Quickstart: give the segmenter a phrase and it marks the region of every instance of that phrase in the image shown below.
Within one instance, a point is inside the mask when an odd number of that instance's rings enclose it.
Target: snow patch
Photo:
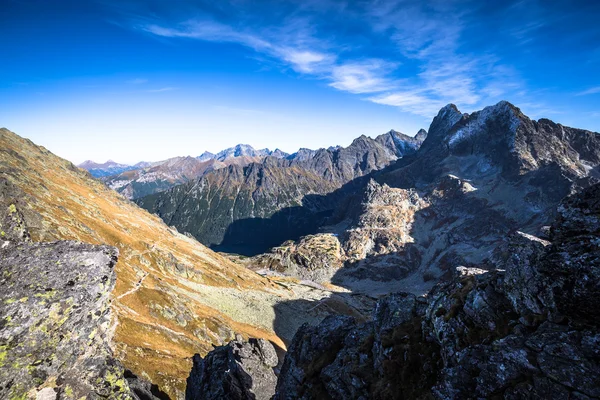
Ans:
[[[487,107],[478,113],[476,119],[470,121],[463,127],[459,129],[448,139],[448,143],[451,147],[456,145],[464,140],[477,134],[485,131],[486,125],[488,120],[497,118],[499,116],[509,116],[508,123],[509,131],[512,133],[513,139],[520,122],[519,118],[515,114],[508,102],[501,102],[495,105]]]
[[[109,186],[111,189],[116,190],[121,188],[131,183],[133,181],[131,180],[118,180],[110,183]]]

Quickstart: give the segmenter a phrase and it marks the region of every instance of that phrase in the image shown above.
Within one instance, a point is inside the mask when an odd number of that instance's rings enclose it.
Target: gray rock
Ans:
[[[35,243],[23,242],[11,242],[0,250],[0,363],[0,397],[13,399],[25,397],[28,392],[38,399],[120,398],[124,399],[132,397],[123,375],[123,367],[113,358],[110,346],[113,330],[110,314],[110,293],[115,283],[114,265],[119,252],[113,247],[89,245],[76,242]]]
[[[207,355],[203,360],[197,353],[193,358],[193,367],[187,381],[186,400],[216,399],[247,400],[269,400],[274,393],[276,382],[276,377],[273,369],[278,363],[278,357],[272,344],[262,339],[251,339],[247,342],[238,337],[226,345],[218,347]]]

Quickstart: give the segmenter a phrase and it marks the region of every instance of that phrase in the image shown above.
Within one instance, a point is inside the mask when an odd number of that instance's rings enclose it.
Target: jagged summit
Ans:
[[[415,139],[423,141],[426,139],[428,132],[424,129],[420,129],[415,136]]]
[[[85,169],[98,168],[107,168],[117,166],[127,166],[127,164],[124,164],[118,163],[110,159],[103,163],[97,163],[92,160],[87,160],[80,164],[78,166]]]
[[[200,161],[205,161],[211,159],[215,159],[216,157],[217,156],[213,153],[206,151],[205,152],[201,154],[198,158]]]
[[[221,161],[225,161],[231,158],[246,157],[256,158],[270,156],[281,158],[288,156],[288,154],[278,149],[271,151],[267,148],[255,150],[251,145],[245,144],[238,144],[233,147],[228,148],[215,154],[209,152],[205,152],[197,158],[203,161],[211,159]]]

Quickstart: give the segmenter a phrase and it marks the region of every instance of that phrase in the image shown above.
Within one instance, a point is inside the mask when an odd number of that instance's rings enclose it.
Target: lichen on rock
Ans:
[[[106,398],[117,399],[138,398],[132,395],[121,364],[113,358],[111,344],[113,333],[113,324],[110,313],[110,294],[115,284],[115,274],[113,268],[119,253],[114,247],[92,245],[75,242],[64,241],[51,243],[7,242],[0,250],[0,377],[0,398],[19,399],[23,398],[52,399]]]

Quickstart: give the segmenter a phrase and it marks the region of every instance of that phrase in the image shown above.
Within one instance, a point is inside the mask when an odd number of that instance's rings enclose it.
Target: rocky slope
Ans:
[[[511,104],[502,102],[472,114],[462,114],[452,105],[443,108],[433,121],[426,139],[417,153],[402,159],[394,165],[371,175],[374,179],[366,184],[356,195],[338,203],[336,214],[321,230],[334,236],[332,248],[341,248],[337,263],[306,263],[307,258],[295,250],[300,245],[287,246],[290,250],[283,263],[277,249],[271,253],[245,262],[253,268],[268,266],[278,271],[305,278],[303,271],[324,268],[317,275],[336,284],[360,292],[384,294],[401,288],[419,294],[425,293],[442,276],[460,265],[486,265],[493,250],[506,234],[518,230],[535,235],[543,235],[542,231],[554,218],[556,207],[563,197],[589,185],[598,179],[600,164],[600,134],[562,126],[547,120],[532,121]]]
[[[116,324],[114,339],[115,357],[138,376],[146,378],[174,398],[182,398],[191,365],[191,356],[196,353],[205,354],[215,345],[224,344],[239,334],[267,339],[284,349],[302,321],[316,321],[333,312],[342,312],[358,316],[369,306],[356,298],[298,284],[290,280],[269,280],[233,263],[166,225],[158,218],[146,212],[94,179],[81,169],[5,129],[0,129],[0,235],[6,238],[27,235],[35,242],[75,240],[92,244],[116,246],[121,254],[114,268],[117,276],[111,308]],[[314,307],[313,301],[322,301],[323,307]],[[292,300],[305,299],[299,303]]]
[[[203,243],[225,251],[247,253],[257,253],[284,241],[313,231],[336,206],[339,197],[324,198],[349,181],[387,166],[399,158],[414,153],[420,145],[420,140],[392,131],[373,139],[362,136],[345,148],[310,150],[302,150],[284,159],[266,157],[263,162],[241,167],[231,167],[213,172],[196,181],[176,187],[168,191],[139,199],[137,203],[151,212],[159,215],[166,223],[191,234]]]
[[[532,399],[588,399],[600,397],[600,315],[596,306],[600,298],[600,185],[595,185],[565,200],[559,208],[558,216],[550,231],[549,242],[517,231],[497,247],[492,257],[493,271],[474,268],[459,267],[448,280],[438,284],[424,297],[408,293],[391,294],[379,300],[370,322],[358,323],[349,317],[333,316],[326,318],[317,326],[304,325],[300,328],[288,350],[278,379],[274,399],[450,399],[473,398]],[[252,368],[245,369],[243,360],[238,360],[248,377],[242,382],[253,382]],[[213,383],[228,386],[229,375],[224,374]]]

